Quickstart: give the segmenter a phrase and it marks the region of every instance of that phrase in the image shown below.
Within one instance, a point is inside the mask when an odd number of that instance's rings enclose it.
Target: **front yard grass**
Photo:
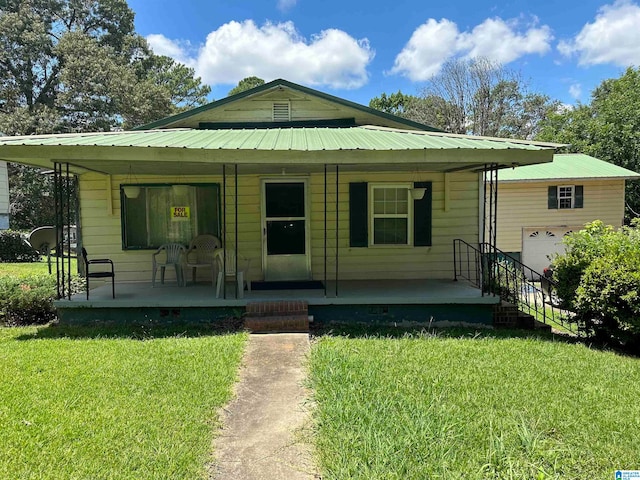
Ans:
[[[48,274],[48,265],[46,259],[46,257],[38,262],[22,263],[0,263],[0,276],[18,276]],[[71,258],[71,272],[73,276],[77,274],[77,258]],[[51,257],[52,267],[52,275],[56,277],[56,257]],[[67,258],[64,259],[65,274],[68,271]],[[62,257],[59,261],[63,261]]]
[[[245,334],[202,335],[165,332],[160,336],[115,334],[94,329],[69,329],[67,333],[60,327],[0,328],[0,479],[193,479],[206,477],[206,463],[210,460],[211,442],[218,423],[216,410],[229,400],[246,338]]]
[[[640,440],[640,360],[561,341],[548,338],[499,338],[491,334],[467,334],[458,338],[424,334],[401,338],[356,338],[323,336],[314,344],[310,358],[310,382],[314,389],[317,456],[324,479],[602,479],[613,478],[615,469],[640,469],[638,450]]]

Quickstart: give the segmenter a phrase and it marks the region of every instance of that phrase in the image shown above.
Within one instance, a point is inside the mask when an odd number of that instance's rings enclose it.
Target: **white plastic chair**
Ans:
[[[155,282],[157,269],[160,268],[161,272],[161,283],[164,284],[165,270],[167,266],[175,266],[177,284],[183,286],[187,283],[183,280],[182,258],[186,250],[184,245],[176,243],[168,243],[159,247],[157,251],[152,254],[152,286],[155,287]],[[164,252],[166,255],[164,261],[157,256]]]
[[[215,285],[215,263],[214,252],[218,250],[221,246],[221,242],[216,236],[203,234],[196,237],[192,240],[185,256],[185,262],[184,266],[186,270],[192,268],[192,282],[196,283],[196,268],[211,268],[212,287]]]
[[[218,275],[216,285],[216,298],[220,298],[223,282],[230,278],[235,280],[236,276],[236,251],[229,249],[217,249],[214,253]],[[245,279],[245,272],[248,270],[249,260],[238,257],[237,286],[238,298],[243,298],[245,283],[249,291],[252,289],[249,281]]]

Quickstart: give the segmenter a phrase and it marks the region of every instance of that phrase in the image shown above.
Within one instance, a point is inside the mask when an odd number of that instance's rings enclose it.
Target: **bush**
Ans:
[[[584,230],[574,233],[565,238],[566,253],[555,258],[553,262],[554,279],[558,284],[558,296],[562,298],[564,307],[576,313],[574,320],[582,324],[588,332],[604,340],[618,342],[626,345],[640,344],[640,237],[639,222],[635,222],[630,226],[615,230],[610,226],[605,226],[600,220],[586,225]]]
[[[55,275],[41,274],[39,275],[17,276],[0,276],[0,323],[9,326],[14,326],[36,324],[45,324],[55,319],[56,315],[53,303],[57,293]],[[78,278],[72,278],[72,290],[74,294],[83,291],[83,282]]]
[[[16,231],[7,230],[5,231],[0,231],[0,262],[34,262],[39,260],[40,256],[37,251],[25,242],[20,233]]]

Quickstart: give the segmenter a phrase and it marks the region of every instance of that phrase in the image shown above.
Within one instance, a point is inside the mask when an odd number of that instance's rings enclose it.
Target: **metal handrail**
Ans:
[[[454,239],[453,243],[454,259],[454,280],[465,279],[481,290],[482,295],[494,295],[517,306],[519,310],[532,316],[545,324],[549,322],[557,324],[570,331],[574,331],[573,324],[564,320],[567,312],[561,309],[556,295],[557,285],[553,280],[534,270],[513,257],[488,243],[480,243],[475,246],[461,239]]]

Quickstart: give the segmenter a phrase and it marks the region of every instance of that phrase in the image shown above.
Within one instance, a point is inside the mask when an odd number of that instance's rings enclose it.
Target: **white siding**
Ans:
[[[349,248],[349,209],[348,202],[349,182],[412,182],[413,174],[384,172],[380,173],[345,173],[339,175],[339,220],[338,224],[339,278],[347,279],[453,278],[452,242],[454,238],[462,238],[469,242],[476,242],[478,234],[478,175],[473,173],[457,173],[449,175],[449,210],[444,212],[444,175],[440,173],[421,174],[419,181],[433,181],[433,212],[432,231],[433,247],[385,247]],[[121,233],[119,183],[127,178],[119,176],[112,177],[112,207],[107,206],[106,177],[98,174],[84,174],[80,179],[82,241],[91,256],[109,257],[115,262],[118,281],[151,281],[151,251],[126,251],[122,250]],[[250,259],[250,280],[262,279],[262,250],[260,184],[261,177],[257,175],[240,175],[238,181],[238,210],[239,254]],[[309,182],[312,276],[317,279],[324,279],[324,174],[311,174]],[[328,175],[327,217],[328,277],[333,278],[335,269],[336,237],[335,227],[336,211],[335,173]],[[193,177],[137,176],[136,183],[169,183],[173,182],[222,183],[221,176]],[[233,177],[227,178],[227,243],[233,246],[235,211]],[[203,271],[202,279],[211,278]]]
[[[575,181],[575,185],[584,185],[584,207],[575,209],[548,209],[548,186],[559,185],[559,182],[519,182],[499,183],[498,189],[497,230],[497,247],[506,252],[521,252],[523,239],[522,234],[524,227],[547,227],[582,226],[586,223],[596,220],[601,220],[606,224],[617,226],[622,225],[624,213],[624,180],[602,180],[584,181]],[[562,184],[571,184],[564,181]]]

